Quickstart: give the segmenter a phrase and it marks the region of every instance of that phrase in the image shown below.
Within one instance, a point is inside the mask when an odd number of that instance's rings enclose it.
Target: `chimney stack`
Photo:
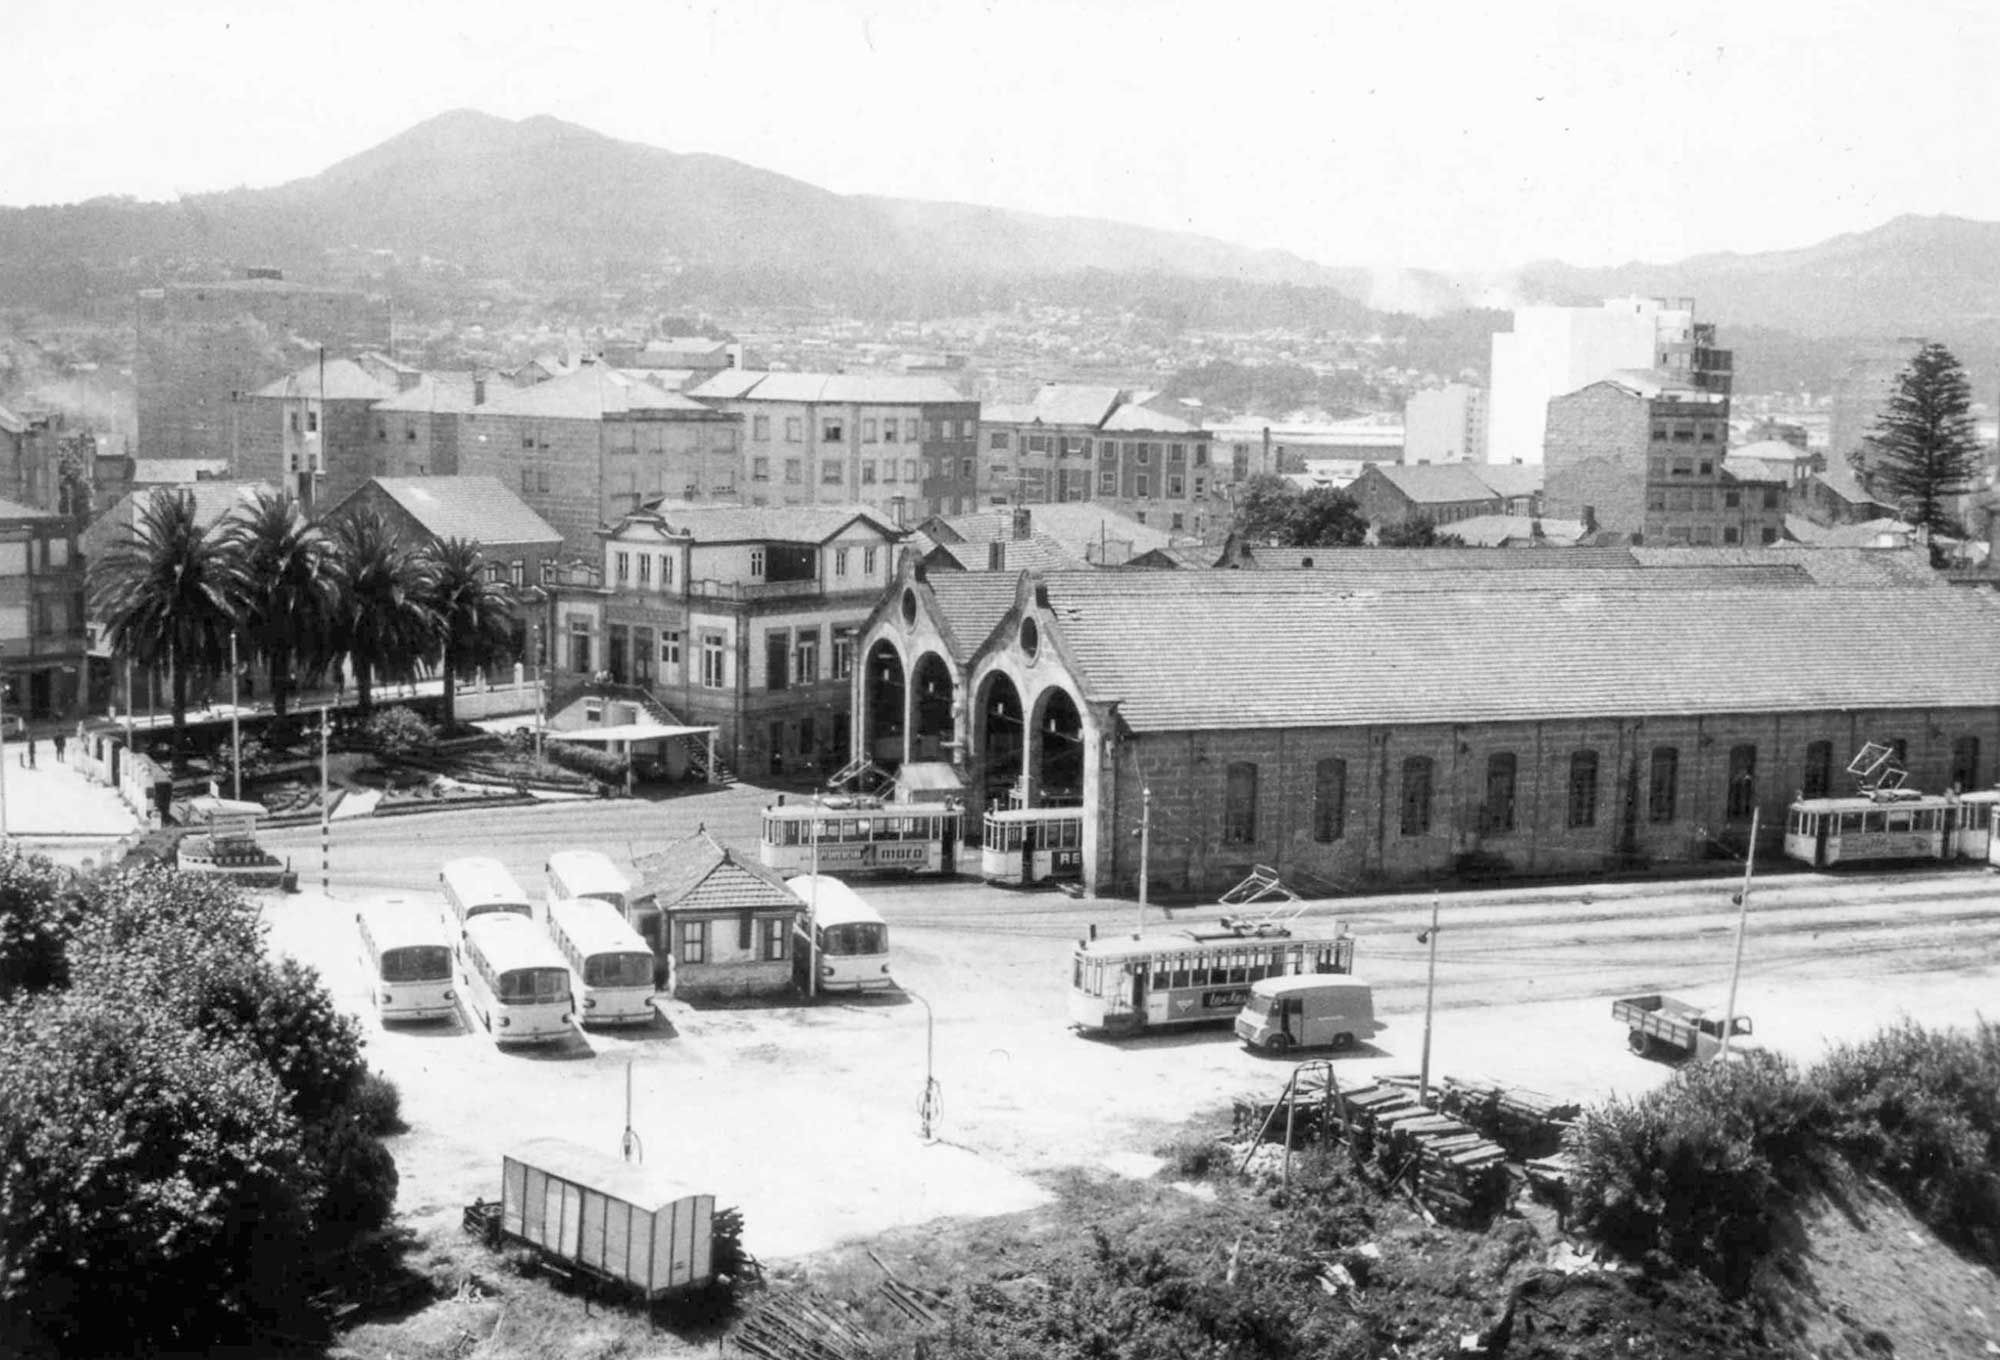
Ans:
[[[472,402],[476,406],[485,404],[486,396],[486,378],[475,374],[472,383]]]
[[[1019,541],[1028,540],[1031,536],[1031,510],[1025,506],[1014,506],[1012,513],[1012,539]]]

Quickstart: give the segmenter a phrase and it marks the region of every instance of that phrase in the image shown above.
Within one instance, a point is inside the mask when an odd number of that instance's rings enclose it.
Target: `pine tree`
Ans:
[[[1898,503],[1913,523],[1936,534],[1961,537],[1964,531],[1948,508],[1949,498],[1974,490],[1983,452],[1969,411],[1970,386],[1962,366],[1946,347],[1932,342],[1916,353],[1899,376],[1897,386],[1865,442],[1875,487]]]

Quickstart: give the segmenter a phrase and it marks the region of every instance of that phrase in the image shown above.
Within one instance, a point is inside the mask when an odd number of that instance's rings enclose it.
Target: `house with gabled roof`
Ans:
[[[866,505],[726,506],[660,501],[623,516],[600,536],[601,587],[562,589],[554,627],[556,669],[639,688],[679,722],[715,726],[721,758],[734,769],[781,777],[820,778],[848,762],[849,696],[855,632],[892,578],[896,548],[905,535]]]
[[[703,827],[690,837],[634,860],[635,883],[630,897],[632,922],[652,944],[678,999],[696,1001],[786,996],[792,992],[794,933],[805,906],[777,874],[748,855],[720,842]]]
[[[1290,883],[1327,892],[1480,873],[1568,874],[1706,858],[1716,842],[1742,850],[1754,822],[1772,850],[1794,797],[1837,790],[1849,755],[1870,740],[1901,748],[1913,785],[1934,789],[1993,785],[2000,748],[2000,612],[1986,595],[1870,567],[1861,558],[1774,549],[1511,552],[1459,550],[1389,566],[1380,550],[1312,570],[1021,573],[1009,594],[994,573],[923,573],[911,562],[864,626],[854,692],[855,742],[885,768],[933,746],[953,753],[974,824],[995,803],[1083,807],[1083,884],[1088,891],[1130,895],[1140,874],[1133,828],[1150,817],[1148,875],[1155,892],[1207,896],[1267,865]]]
[[[1370,463],[1347,489],[1371,524],[1379,528],[1398,526],[1422,517],[1442,528],[1471,517],[1504,513],[1507,500],[1480,475],[1480,470],[1466,464],[1422,464]]]
[[[384,471],[382,446],[375,436],[374,405],[398,394],[399,386],[376,375],[351,358],[330,358],[310,364],[236,399],[229,442],[230,477],[243,481],[268,481],[287,488],[312,515],[345,498],[370,477]]]

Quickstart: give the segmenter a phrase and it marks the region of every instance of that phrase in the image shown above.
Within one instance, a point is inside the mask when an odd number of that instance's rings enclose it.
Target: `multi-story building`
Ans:
[[[44,510],[0,499],[0,679],[5,685],[5,713],[30,720],[73,719],[80,715],[86,671],[85,562],[77,547],[73,520]]]
[[[1052,384],[1041,387],[1029,403],[989,406],[981,417],[980,493],[986,504],[1053,504],[1088,501],[1111,508],[1147,526],[1191,535],[1224,530],[1228,514],[1229,471],[1212,466],[1210,433],[1187,418],[1134,399],[1133,394],[1114,387]]]
[[[522,388],[487,382],[457,417],[455,459],[458,474],[496,477],[561,534],[566,552],[597,559],[601,549],[600,530],[652,499],[735,501],[741,493],[742,418],[604,364],[587,363],[577,370]],[[380,411],[395,430],[414,411]]]
[[[1456,464],[1437,465],[1369,464],[1347,489],[1371,525],[1392,528],[1421,517],[1440,527],[1478,516],[1503,513],[1507,500],[1479,477],[1473,467]]]
[[[1544,454],[1549,399],[1577,390],[1618,370],[1655,370],[1692,389],[1728,395],[1731,378],[1731,353],[1714,347],[1714,327],[1695,323],[1693,299],[1609,298],[1599,308],[1529,307],[1515,309],[1513,331],[1493,335],[1488,425],[1488,462],[1537,462]]]
[[[1405,405],[1402,459],[1405,464],[1487,462],[1487,400],[1485,390],[1465,383],[1452,383],[1414,393]]]
[[[745,424],[742,497],[752,505],[865,505],[910,522],[927,515],[961,513],[976,504],[976,447],[981,408],[939,377],[871,374],[774,373],[730,369],[688,390],[689,395],[741,418]]]
[[[304,286],[286,281],[274,270],[252,270],[246,279],[143,290],[138,294],[135,367],[139,459],[189,459],[230,457],[236,397],[261,388],[298,365],[302,357],[318,349],[335,358],[390,346],[390,308],[386,299],[344,289]]]
[[[344,499],[384,469],[386,444],[376,438],[378,426],[373,407],[398,393],[398,384],[375,376],[353,359],[335,358],[313,363],[247,394],[236,403],[229,442],[230,477],[244,481],[269,481],[288,488],[311,516]]]
[[[623,516],[602,537],[602,588],[562,589],[558,603],[553,658],[560,670],[641,688],[684,722],[717,727],[717,753],[735,768],[780,774],[831,773],[848,759],[848,699],[855,632],[891,579],[900,532],[879,514],[863,506],[717,507],[665,503]]]
[[[417,382],[372,407],[377,463],[383,470],[380,475],[400,477],[449,476],[458,474],[460,432],[471,428],[463,418],[485,402],[488,380],[470,372],[424,373]]]
[[[1725,464],[1728,435],[1728,397],[1653,373],[1629,372],[1610,377],[1548,402],[1545,506],[1552,517],[1580,519],[1602,534],[1628,536],[1648,544],[1759,545],[1774,543],[1783,536],[1786,484],[1782,478],[1766,479],[1755,465],[1743,464],[1734,475]]]
[[[1856,348],[1831,393],[1826,471],[1837,474],[1853,471],[1854,456],[1862,451],[1909,361],[1929,342],[1922,336],[1907,336],[1872,342]]]

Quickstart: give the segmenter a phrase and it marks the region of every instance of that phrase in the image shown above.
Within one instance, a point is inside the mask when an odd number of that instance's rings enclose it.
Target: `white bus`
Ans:
[[[454,859],[444,864],[440,874],[441,890],[449,911],[462,931],[473,918],[490,913],[513,914],[532,919],[532,904],[505,866],[496,859],[475,856]]]
[[[457,1009],[449,931],[439,917],[427,911],[408,908],[374,907],[356,913],[362,963],[370,983],[372,999],[382,1022],[438,1019],[453,1015]]]
[[[1087,1034],[1123,1035],[1187,1025],[1232,1022],[1250,996],[1251,985],[1265,978],[1352,973],[1354,941],[1342,922],[1325,925],[1299,923],[1263,934],[1212,924],[1146,937],[1115,936],[1080,940],[1073,951],[1069,1003],[1072,1028]]]
[[[892,988],[896,985],[890,971],[888,930],[880,915],[846,884],[826,875],[802,875],[786,880],[786,887],[812,908],[799,918],[793,968],[803,988],[816,936],[820,991],[848,991]]]
[[[570,974],[564,958],[549,937],[524,916],[509,911],[492,911],[468,921],[458,948],[461,988],[472,1016],[500,1044],[552,1042],[566,1036],[574,1013]]]
[[[548,905],[548,933],[567,963],[580,999],[579,1019],[585,1024],[646,1024],[655,1019],[655,954],[614,905],[595,899],[551,899]]]
[[[593,899],[609,903],[622,917],[626,916],[631,885],[629,877],[607,856],[599,852],[584,850],[566,850],[551,853],[545,865],[548,900],[552,903],[559,900],[575,901]]]

